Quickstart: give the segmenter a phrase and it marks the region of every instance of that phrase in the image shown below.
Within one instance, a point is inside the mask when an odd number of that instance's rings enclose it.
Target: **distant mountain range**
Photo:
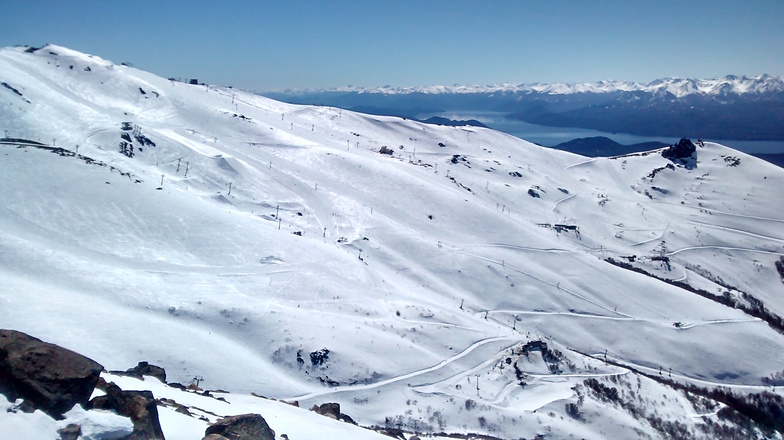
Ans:
[[[417,87],[357,87],[351,86],[326,89],[288,89],[280,93],[288,95],[305,95],[315,93],[335,92],[340,93],[365,93],[391,95],[401,95],[419,93],[436,95],[443,94],[529,93],[543,93],[557,95],[563,95],[583,93],[642,92],[657,94],[668,93],[678,98],[694,94],[704,95],[759,94],[774,92],[784,92],[784,75],[774,76],[765,74],[755,77],[729,75],[722,78],[708,79],[696,79],[675,77],[658,79],[646,84],[626,81],[604,81],[581,83],[508,83],[482,86],[478,85],[431,86]]]
[[[629,145],[623,145],[608,138],[599,136],[595,137],[580,138],[576,139],[556,145],[553,148],[578,154],[590,157],[609,157],[622,155],[637,152],[652,150],[667,146],[667,144],[659,142],[648,142]]]
[[[761,75],[753,77],[731,75],[715,79],[664,78],[645,84],[622,81],[607,81],[573,84],[558,83],[546,84],[509,84],[481,86],[378,87],[374,88],[347,87],[322,90],[288,90],[280,92],[260,92],[265,96],[297,104],[323,104],[375,114],[422,118],[451,111],[483,113],[489,111],[503,113],[509,118],[546,126],[581,128],[648,136],[686,136],[729,140],[784,140],[784,76]]]
[[[433,125],[456,126],[470,126],[487,128],[487,125],[475,119],[463,120],[455,120],[439,116],[434,116],[424,119],[420,119],[409,116],[409,112],[400,112],[394,109],[385,109],[374,107],[355,107],[351,110],[363,113],[375,115],[395,116],[420,122]]]

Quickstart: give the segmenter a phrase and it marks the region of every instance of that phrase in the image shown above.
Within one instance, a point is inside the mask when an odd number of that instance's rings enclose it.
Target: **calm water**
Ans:
[[[676,137],[654,137],[615,133],[610,133],[593,130],[577,128],[547,127],[514,120],[506,119],[503,113],[495,112],[464,113],[459,112],[448,112],[437,115],[450,119],[459,120],[475,119],[492,128],[543,146],[552,146],[578,138],[603,136],[625,145],[654,141],[673,144],[680,139]],[[705,139],[748,153],[765,153],[769,154],[784,153],[784,141],[746,141]],[[421,117],[428,117],[433,115],[421,115]]]

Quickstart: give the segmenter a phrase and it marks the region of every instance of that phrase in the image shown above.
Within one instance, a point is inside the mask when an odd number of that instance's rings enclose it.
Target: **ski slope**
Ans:
[[[203,387],[298,401],[303,408],[333,400],[362,425],[388,425],[418,432],[478,432],[505,438],[537,436],[598,438],[635,436],[636,430],[659,436],[648,423],[594,399],[581,400],[585,421],[565,416],[565,403],[578,401],[580,384],[588,378],[627,381],[667,418],[694,427],[703,421],[683,394],[602,361],[605,356],[625,365],[668,372],[681,381],[735,387],[764,387],[760,380],[784,369],[784,337],[762,320],[648,276],[611,265],[604,259],[635,256],[637,268],[719,295],[752,295],[778,316],[784,315],[784,285],[774,265],[784,254],[783,170],[726,146],[705,142],[692,166],[674,166],[657,151],[624,157],[591,159],[546,148],[485,128],[433,126],[391,117],[370,116],[327,107],[289,105],[230,88],[184,84],[54,45],[31,52],[22,47],[0,49],[0,129],[8,130],[0,154],[0,324],[80,352],[112,370],[125,370],[143,359],[165,368],[171,381],[187,383],[201,375]],[[521,346],[539,339],[563,355],[561,374],[552,373],[539,351],[521,354]],[[133,158],[119,153],[123,133],[135,144]],[[312,363],[310,354],[327,348],[328,360]],[[668,256],[670,270],[652,257]],[[40,141],[40,148],[14,139]],[[525,373],[522,387],[514,369]],[[146,146],[134,132],[155,143]],[[122,130],[125,121],[137,130]]]

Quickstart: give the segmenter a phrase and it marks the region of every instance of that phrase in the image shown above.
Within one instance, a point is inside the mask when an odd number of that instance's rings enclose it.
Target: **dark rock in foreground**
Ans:
[[[63,419],[63,414],[77,404],[86,405],[94,389],[103,368],[100,364],[84,356],[53,344],[47,343],[21,332],[10,330],[0,330],[0,392],[12,401],[18,398],[24,399],[28,409],[39,409],[56,419]]]
[[[204,439],[213,439],[218,440],[222,437],[229,440],[275,440],[275,433],[268,425],[262,416],[258,414],[242,414],[221,419],[206,429]]]
[[[88,405],[88,409],[114,410],[117,414],[130,418],[134,427],[133,432],[123,440],[163,440],[164,436],[159,421],[156,402],[151,391],[124,391],[111,382],[105,389],[106,395],[97,397],[91,400]]]

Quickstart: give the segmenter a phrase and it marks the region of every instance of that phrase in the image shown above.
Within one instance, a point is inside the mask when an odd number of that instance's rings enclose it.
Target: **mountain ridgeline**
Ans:
[[[646,84],[611,81],[582,84],[508,84],[493,86],[472,86],[401,88],[386,87],[369,89],[350,88],[308,91],[262,92],[265,96],[292,103],[329,105],[377,114],[412,117],[453,111],[474,112],[500,112],[512,119],[545,126],[582,128],[614,133],[626,133],[635,135],[677,137],[689,133],[696,137],[719,139],[748,140],[784,140],[784,77],[762,75],[757,77],[733,76],[708,80],[673,78],[662,79]]]
[[[617,156],[631,153],[657,149],[667,146],[668,145],[660,142],[649,142],[627,145],[621,144],[606,137],[600,136],[594,137],[580,138],[558,144],[552,147],[552,148],[590,157],[604,157]]]

